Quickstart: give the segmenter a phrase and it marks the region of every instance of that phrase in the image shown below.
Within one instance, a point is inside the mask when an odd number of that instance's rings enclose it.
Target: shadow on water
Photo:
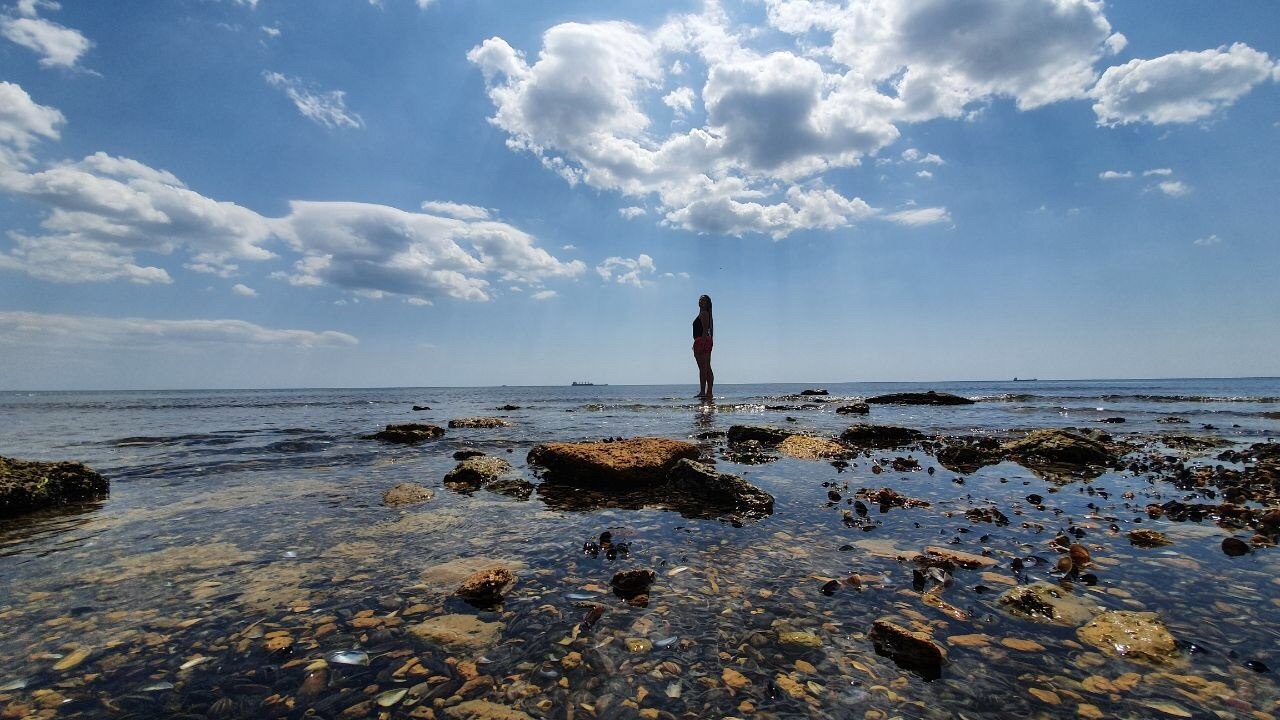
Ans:
[[[32,543],[41,542],[83,527],[93,520],[97,511],[101,510],[106,501],[102,499],[76,503],[15,517],[0,520],[0,557],[22,554]],[[42,557],[60,549],[56,546],[42,551],[37,557]],[[80,543],[84,538],[78,535],[70,539],[70,543]]]
[[[590,489],[547,481],[537,487],[536,496],[551,510],[571,512],[592,512],[604,510],[639,510],[646,509],[674,512],[687,519],[720,520],[732,523],[736,526],[757,521],[772,515],[772,511],[765,513],[743,514],[730,504],[712,502],[673,490],[666,486],[627,491],[607,491]]]

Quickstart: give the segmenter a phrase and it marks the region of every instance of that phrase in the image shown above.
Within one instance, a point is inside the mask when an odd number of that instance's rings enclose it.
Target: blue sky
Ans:
[[[1273,2],[1104,4],[1090,0],[761,0],[627,4],[490,2],[482,0],[173,0],[121,3],[22,1],[0,6],[0,388],[26,389],[350,386],[695,382],[689,328],[700,293],[715,298],[718,382],[1278,375],[1280,182],[1280,5]]]

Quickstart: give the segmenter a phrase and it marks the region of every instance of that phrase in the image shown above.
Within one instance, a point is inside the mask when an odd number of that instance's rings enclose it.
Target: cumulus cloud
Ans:
[[[618,212],[621,216],[627,219],[634,219],[643,216],[648,213],[645,208],[637,206],[621,207]]]
[[[1128,179],[1134,177],[1134,173],[1131,171],[1123,171],[1107,170],[1099,173],[1099,178],[1103,180]]]
[[[1185,123],[1199,121],[1232,104],[1259,84],[1271,78],[1280,68],[1267,54],[1241,43],[1198,52],[1176,52],[1149,60],[1137,59],[1107,69],[1091,92],[1096,101],[1093,107],[1100,125],[1111,126],[1142,122],[1154,124]]]
[[[488,208],[446,201],[428,201],[421,204],[421,208],[433,213],[463,220],[485,220],[490,218],[491,212]]]
[[[264,72],[263,77],[269,85],[284,92],[303,116],[329,128],[361,128],[365,125],[360,115],[348,110],[345,101],[345,92],[340,90],[325,91],[314,89],[298,78],[286,76],[277,72]]]
[[[531,295],[532,299],[539,301],[550,299],[557,296],[557,292],[553,290],[542,290]]]
[[[1215,234],[1212,234],[1206,237],[1199,238],[1193,241],[1193,245],[1204,246],[1208,246],[1220,244],[1222,241],[1220,237]]]
[[[137,283],[172,283],[167,270],[138,261],[140,256],[184,256],[186,269],[228,277],[237,274],[241,265],[282,259],[276,250],[290,256],[290,267],[273,275],[298,286],[329,286],[369,299],[392,295],[426,302],[441,297],[480,301],[492,298],[492,281],[537,283],[580,276],[588,269],[582,261],[563,262],[538,246],[534,237],[511,225],[489,219],[488,209],[443,201],[426,202],[424,212],[410,212],[382,205],[336,202],[293,202],[285,217],[267,218],[243,206],[202,196],[170,172],[132,159],[96,153],[76,162],[61,162],[34,169],[28,150],[41,138],[56,138],[62,118],[58,111],[35,104],[19,85],[0,83],[0,130],[0,191],[44,209],[39,231],[9,231],[9,247],[0,246],[0,267],[54,282],[92,282],[126,280]]]
[[[933,176],[932,172],[925,170],[920,170],[915,174],[919,177],[925,179],[931,179]]]
[[[39,17],[37,8],[57,9],[57,3],[20,2],[18,6],[19,17],[0,16],[0,34],[12,42],[41,55],[40,66],[68,69],[75,68],[79,60],[91,47],[91,42],[79,31]]]
[[[97,347],[106,346],[134,349],[196,344],[223,344],[306,348],[351,346],[358,344],[358,339],[349,334],[335,331],[315,331],[291,329],[271,329],[241,320],[161,320],[137,318],[118,318],[24,312],[0,312],[0,345]]]
[[[680,87],[663,97],[663,102],[674,111],[678,117],[692,112],[695,96],[692,89],[687,87]]]
[[[245,297],[255,297],[258,295],[257,291],[243,284],[237,283],[231,289],[234,294]]]
[[[615,256],[607,258],[599,265],[595,269],[600,278],[607,282],[612,281],[637,287],[643,287],[647,284],[642,276],[652,276],[656,271],[656,267],[652,258],[646,254],[641,253],[637,258],[633,259]]]
[[[1183,182],[1170,180],[1158,183],[1156,187],[1159,191],[1170,197],[1181,197],[1190,194],[1191,188]]]
[[[908,148],[902,152],[901,156],[905,161],[910,162],[925,164],[943,165],[944,161],[939,155],[932,153],[925,153],[915,148]]]

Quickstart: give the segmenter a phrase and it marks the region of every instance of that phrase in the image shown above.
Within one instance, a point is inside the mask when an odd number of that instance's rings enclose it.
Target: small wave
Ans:
[[[1035,400],[1042,397],[1034,394],[1024,393],[1003,393],[994,395],[976,395],[969,398],[976,401],[995,402],[1025,402]]]
[[[1163,395],[1141,394],[1109,394],[1098,396],[1099,400],[1115,402],[1122,401],[1173,403],[1177,402],[1196,403],[1280,403],[1280,397],[1270,396],[1223,396],[1201,395]]]

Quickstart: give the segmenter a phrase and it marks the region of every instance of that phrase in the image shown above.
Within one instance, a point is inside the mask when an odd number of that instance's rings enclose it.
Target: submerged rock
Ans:
[[[532,720],[531,716],[518,709],[485,700],[466,700],[455,705],[444,709],[445,716],[452,720]]]
[[[860,401],[853,403],[837,407],[835,411],[838,414],[868,414],[870,410],[868,403]]]
[[[453,649],[483,649],[495,643],[504,627],[502,622],[486,622],[473,615],[449,614],[431,618],[419,624],[410,626],[406,629],[412,636],[430,643]]]
[[[807,460],[814,460],[836,458],[850,455],[850,451],[845,447],[830,440],[806,435],[795,434],[788,437],[778,445],[778,451],[792,458]]]
[[[776,445],[790,437],[793,433],[787,430],[765,426],[732,425],[728,432],[728,441],[732,444],[742,443],[748,441],[755,441],[769,445]]]
[[[1170,664],[1178,658],[1176,642],[1163,623],[1154,612],[1109,611],[1101,614],[1077,630],[1077,637],[1083,642],[1098,648],[1103,654],[1124,657],[1153,664]]]
[[[616,487],[624,489],[640,485],[660,484],[667,480],[667,474],[681,458],[696,459],[700,456],[697,446],[687,442],[663,438],[647,438],[643,437],[607,442],[556,443],[541,444],[533,448],[528,455],[528,463],[545,468],[546,481],[594,487]]]
[[[610,582],[612,589],[617,596],[628,601],[632,601],[642,597],[647,601],[647,596],[656,576],[655,571],[648,569],[630,569],[616,572]]]
[[[910,559],[914,563],[928,567],[943,567],[949,569],[957,567],[968,569],[990,568],[995,566],[999,563],[993,558],[936,546],[927,546],[924,553],[915,555]]]
[[[1251,549],[1249,545],[1244,541],[1234,537],[1228,537],[1223,540],[1221,544],[1221,548],[1224,554],[1233,557],[1241,556],[1249,553]]]
[[[385,429],[374,434],[369,437],[386,442],[406,444],[412,444],[441,437],[444,433],[444,429],[436,425],[409,423],[407,424],[388,424]]]
[[[1079,433],[1056,429],[1033,430],[1025,437],[1005,442],[1001,447],[1002,453],[1031,468],[1063,466],[1103,466],[1115,463],[1120,458],[1120,453],[1101,440]]]
[[[461,461],[444,476],[444,482],[448,485],[472,489],[489,485],[513,470],[510,464],[504,459],[485,455],[469,457]]]
[[[934,406],[943,405],[964,405],[975,404],[974,400],[948,393],[941,393],[931,390],[923,393],[913,392],[887,394],[868,398],[866,402],[873,404],[930,405]]]
[[[900,667],[917,673],[927,680],[933,680],[940,677],[943,665],[947,662],[945,649],[925,633],[912,631],[885,619],[874,621],[869,637],[873,643],[877,654],[890,658]]]
[[[1131,544],[1137,547],[1148,548],[1152,548],[1166,546],[1172,544],[1168,537],[1162,532],[1146,529],[1138,529],[1129,532],[1127,536]]]
[[[448,425],[449,428],[482,428],[486,429],[491,428],[506,427],[510,425],[508,421],[501,418],[491,417],[463,417],[449,420]]]
[[[861,447],[893,447],[911,444],[923,439],[923,434],[913,429],[894,426],[865,424],[857,424],[849,427],[841,434],[840,439],[849,444]]]
[[[951,440],[940,450],[936,454],[938,461],[945,467],[955,472],[970,474],[975,472],[982,467],[999,463],[1002,459],[1001,451],[999,442],[993,438],[972,438],[966,439],[956,438]]]
[[[516,581],[516,576],[511,570],[501,566],[493,566],[472,574],[455,591],[456,595],[476,605],[487,606],[500,602]]]
[[[434,497],[434,492],[421,486],[411,483],[402,483],[384,492],[382,499],[383,504],[392,507],[416,504],[429,501]]]
[[[0,517],[11,516],[71,502],[95,499],[106,496],[109,491],[109,483],[107,479],[84,464],[76,462],[50,462],[26,461],[0,457]]]
[[[1030,621],[1068,626],[1076,626],[1089,620],[1098,608],[1093,601],[1075,597],[1057,586],[1042,582],[1037,582],[1029,585],[1012,588],[1000,596],[999,601],[1001,607],[1011,614]]]
[[[747,515],[763,517],[773,513],[774,497],[735,475],[718,472],[709,466],[683,457],[677,462],[668,475],[672,488],[715,504],[724,505],[742,511]]]

